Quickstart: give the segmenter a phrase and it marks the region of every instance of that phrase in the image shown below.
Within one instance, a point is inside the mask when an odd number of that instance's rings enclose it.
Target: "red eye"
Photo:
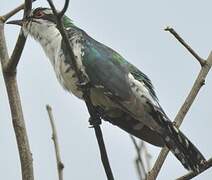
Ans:
[[[42,11],[38,11],[33,15],[37,18],[41,18],[44,14]]]

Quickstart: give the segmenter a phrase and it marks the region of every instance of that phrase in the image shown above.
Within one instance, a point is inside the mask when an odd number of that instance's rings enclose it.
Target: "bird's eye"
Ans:
[[[37,11],[34,15],[34,17],[38,18],[42,18],[40,17],[44,16],[44,13],[41,11]]]

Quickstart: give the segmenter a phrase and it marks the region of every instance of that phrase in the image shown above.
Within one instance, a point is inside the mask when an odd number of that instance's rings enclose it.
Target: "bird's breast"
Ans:
[[[82,97],[82,92],[79,87],[78,82],[78,78],[77,78],[75,70],[73,68],[70,63],[67,63],[64,56],[64,53],[60,52],[62,53],[59,53],[55,63],[55,67],[54,68],[58,79],[60,83],[64,88],[65,89],[71,93],[72,93],[76,96],[81,99]]]

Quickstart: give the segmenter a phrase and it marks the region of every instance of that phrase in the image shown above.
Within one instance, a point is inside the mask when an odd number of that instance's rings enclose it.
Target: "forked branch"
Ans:
[[[16,71],[16,68],[18,64],[22,53],[26,42],[26,38],[22,32],[22,30],[20,30],[19,34],[15,47],[5,70],[6,71],[9,73],[12,73]],[[32,4],[35,0],[25,0],[24,9],[24,13],[23,17],[25,17],[29,16],[30,12],[31,12]],[[22,7],[23,6],[18,6],[20,7],[16,9],[7,15],[9,17],[10,17],[14,14],[12,13],[17,13]]]
[[[188,51],[192,53],[197,60],[198,60],[202,67],[194,84],[184,103],[180,109],[176,117],[175,116],[174,124],[179,128],[184,118],[191,106],[195,99],[201,88],[204,84],[205,83],[205,79],[208,73],[211,68],[212,64],[212,51],[210,54],[207,60],[204,60],[191,48],[190,47],[176,32],[173,28],[167,28],[164,30],[171,32],[185,47]],[[152,169],[149,173],[147,177],[147,180],[152,180],[156,179],[161,168],[167,156],[169,151],[168,148],[164,147],[161,151]]]
[[[138,143],[134,137],[130,135],[130,137],[132,141],[135,148],[136,153],[135,162],[137,172],[139,179],[140,180],[145,180],[147,175],[147,173],[150,169],[150,160],[151,156],[150,155],[147,151],[144,141],[140,140],[139,141]]]
[[[7,91],[9,102],[11,112],[12,120],[13,125],[16,137],[19,154],[21,164],[22,180],[32,180],[34,179],[33,170],[32,155],[30,150],[28,138],[23,114],[22,109],[21,102],[19,94],[18,87],[16,79],[16,66],[18,61],[19,61],[21,54],[25,41],[26,40],[22,41],[23,40],[19,39],[18,46],[16,46],[13,52],[14,55],[14,53],[18,56],[15,56],[11,59],[9,59],[8,51],[7,49],[4,32],[4,24],[5,20],[12,16],[22,8],[22,6],[20,6],[4,16],[1,16],[0,21],[0,58],[3,75]],[[32,2],[28,0],[25,0],[25,6],[24,15],[26,15],[30,12],[31,8],[31,4]],[[12,62],[16,64],[15,66],[13,65],[9,66],[9,70],[7,64],[11,62]],[[15,52],[19,52],[20,53],[15,53]]]

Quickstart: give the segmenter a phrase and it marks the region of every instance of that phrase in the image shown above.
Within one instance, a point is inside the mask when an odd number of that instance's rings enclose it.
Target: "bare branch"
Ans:
[[[5,20],[6,20],[19,11],[22,7],[23,6],[19,6],[19,7],[8,13],[4,16],[0,18],[0,62],[1,60],[3,74],[6,87],[10,106],[13,125],[16,137],[21,165],[22,179],[25,180],[32,180],[34,179],[33,170],[32,155],[30,151],[29,143],[23,115],[21,103],[16,79],[16,71],[15,73],[16,66],[14,66],[8,71],[7,66],[8,68],[8,63],[10,63],[8,52],[6,47],[6,43],[4,33],[4,24]],[[23,38],[19,38],[19,42],[14,51],[19,51],[19,53],[16,58],[12,59],[12,63],[14,61],[18,61],[24,45],[25,41]],[[30,0],[25,0],[25,15],[28,13],[26,13],[31,7],[29,1]]]
[[[30,14],[32,7],[32,2],[37,1],[35,0],[25,0],[24,13],[24,17],[28,17]]]
[[[144,155],[146,159],[146,163],[147,167],[146,166],[147,172],[151,169],[150,161],[152,157],[150,153],[148,151],[146,145],[147,144],[143,142],[142,148],[143,146]]]
[[[7,66],[5,70],[9,72],[15,72],[16,70],[17,65],[19,61],[23,50],[25,45],[26,39],[26,38],[22,32],[22,30],[20,30],[18,38],[14,49]],[[30,12],[32,7],[32,2],[34,1],[29,0],[25,0],[24,10],[24,14],[23,17],[27,17],[28,16]]]
[[[11,11],[4,15],[0,17],[0,18],[2,22],[6,22],[9,18],[13,16],[21,10],[25,8],[25,3],[24,3],[20,5]],[[30,1],[27,1],[26,6],[27,9],[31,9]],[[32,2],[36,1],[37,0],[32,0]]]
[[[10,59],[7,65],[7,68],[5,70],[8,72],[12,72],[16,71],[16,68],[20,59],[21,55],[23,51],[24,45],[25,47],[26,38],[21,31],[21,29],[16,43],[16,44]]]
[[[212,64],[212,51],[202,67],[196,80],[191,90],[184,103],[180,109],[176,117],[175,118],[174,122],[177,128],[178,127],[179,127],[183,121],[184,118],[190,108],[196,97],[202,86],[203,84],[204,86],[205,79],[208,73],[211,68]],[[148,175],[147,180],[152,180],[156,179],[157,176],[167,156],[169,151],[167,147],[164,147],[161,151],[156,161],[154,166]]]
[[[69,0],[66,0],[63,8],[59,14],[60,18],[61,17],[64,15],[68,8],[69,4]]]
[[[205,64],[205,60],[198,55],[183,39],[182,38],[173,28],[168,27],[163,30],[168,31],[184,46],[196,59],[197,59],[201,66],[203,66]]]
[[[206,163],[205,167],[202,169],[201,170],[199,173],[191,172],[179,178],[176,179],[178,180],[189,180],[193,178],[194,177],[195,177],[203,172],[209,168],[212,167],[212,158],[210,158]]]
[[[143,180],[143,174],[145,174],[142,170],[140,166],[140,163],[137,157],[136,157],[134,161],[135,161],[135,164],[137,173],[139,180]]]
[[[9,57],[7,49],[6,44],[4,33],[4,26],[3,22],[0,22],[0,59],[2,66],[2,70],[5,83],[7,91],[10,107],[11,111],[12,121],[16,137],[18,148],[21,165],[22,175],[22,180],[34,180],[33,172],[32,153],[31,155],[28,139],[24,120],[21,103],[18,88],[17,86],[16,75],[15,73],[7,73],[5,70],[5,64],[7,64],[9,60]]]
[[[130,135],[130,137],[134,145],[136,151],[137,157],[135,158],[135,162],[137,173],[139,177],[140,180],[145,180],[147,176],[147,173],[150,169],[150,163],[151,155],[149,154],[145,145],[145,142],[141,140],[139,140],[139,144],[134,137]]]
[[[47,0],[54,14],[57,15],[58,19],[61,19],[67,10],[69,5],[70,0],[65,0],[65,3],[63,9],[59,12],[57,11],[52,1],[53,0]]]
[[[1,21],[5,22],[11,17],[17,13],[21,10],[24,9],[25,5],[24,3],[22,4],[11,11],[1,17],[4,19]]]
[[[162,148],[162,149],[153,167],[149,173],[148,172],[147,180],[155,180],[157,177],[166,158],[168,154],[169,150],[167,147],[166,147]]]
[[[50,105],[46,105],[46,109],[48,113],[51,126],[52,130],[52,138],[54,145],[56,158],[57,164],[58,174],[59,180],[63,180],[63,174],[64,164],[62,162],[60,154],[58,139],[57,134],[56,128],[54,122],[54,118],[52,112],[52,107],[51,109]]]
[[[83,97],[85,101],[90,117],[89,121],[90,123],[94,128],[95,133],[100,151],[101,158],[104,168],[105,172],[107,176],[108,180],[112,180],[114,179],[107,154],[100,125],[101,124],[101,120],[99,116],[96,112],[94,107],[91,102],[90,97],[90,89],[89,84],[81,71],[78,67],[76,62],[75,57],[70,44],[69,41],[68,37],[65,30],[64,29],[62,21],[62,17],[60,13],[57,12],[55,7],[52,1],[51,0],[47,0],[50,6],[51,7],[57,21],[57,27],[60,32],[65,44],[66,44],[67,51],[69,54],[72,65],[78,79],[79,84],[81,85],[81,89],[83,93]],[[63,10],[60,12],[65,13],[65,9],[66,11],[68,7],[69,0],[66,0]]]
[[[53,0],[47,0],[55,16],[57,16],[57,20],[58,18],[59,20],[63,17],[57,15],[59,14],[58,13],[52,1]],[[66,1],[67,3],[67,0]]]
[[[137,156],[135,160],[137,173],[140,179],[141,180],[146,179],[146,175],[147,175],[145,168],[144,163],[141,156],[141,149],[143,144],[142,144],[139,146],[136,141],[136,139],[132,136],[130,134],[130,137],[134,145],[136,152]]]

